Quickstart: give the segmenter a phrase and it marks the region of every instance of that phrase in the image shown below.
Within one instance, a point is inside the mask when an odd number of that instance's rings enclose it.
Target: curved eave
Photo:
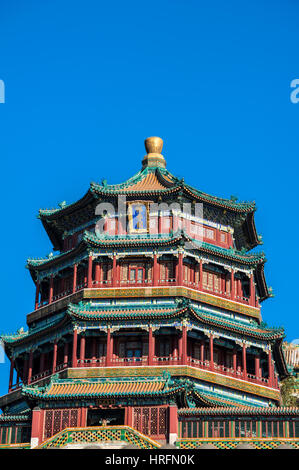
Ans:
[[[227,400],[215,397],[212,397],[204,393],[197,391],[194,390],[193,394],[195,398],[195,401],[202,406],[207,407],[212,407],[214,408],[219,406],[220,405],[232,407],[236,405],[238,403],[235,401],[231,400]]]
[[[22,388],[22,395],[27,398],[43,400],[48,401],[63,400],[76,399],[87,399],[104,398],[108,398],[112,396],[119,398],[132,398],[155,397],[167,397],[172,396],[185,391],[184,387],[179,387],[168,388],[164,390],[154,392],[148,391],[140,392],[112,393],[84,393],[68,394],[46,395],[48,394],[32,387],[24,386]]]
[[[249,240],[248,244],[248,248],[250,249],[254,248],[259,245],[262,244],[259,239],[258,236],[256,229],[254,214],[254,211],[248,213],[245,224],[244,223],[244,228],[247,233],[248,240]]]
[[[69,217],[73,215],[73,213],[84,208],[85,207],[94,200],[94,195],[90,187],[83,197],[74,203],[68,205],[60,209],[46,210],[40,209],[38,215],[53,245],[54,250],[62,250],[63,246],[62,234],[55,227],[55,222],[59,219],[65,217]]]
[[[187,306],[181,309],[169,308],[165,308],[164,312],[160,309],[153,310],[145,309],[143,311],[135,312],[133,307],[130,312],[124,312],[118,313],[116,310],[105,313],[98,311],[85,310],[81,309],[76,305],[70,304],[68,308],[68,315],[73,318],[78,320],[87,321],[85,320],[93,321],[102,320],[106,321],[115,320],[121,320],[125,319],[130,320],[146,320],[163,318],[167,319],[180,317],[184,313],[188,310]]]
[[[285,359],[282,346],[283,344],[283,338],[280,338],[273,346],[273,354],[276,366],[278,370],[280,380],[282,380],[290,376]]]
[[[83,309],[76,305],[70,304],[68,308],[68,315],[75,320],[88,321],[139,320],[168,319],[183,318],[184,314],[188,313],[196,320],[202,324],[214,327],[220,329],[233,332],[241,336],[253,337],[260,340],[274,340],[284,337],[284,332],[281,330],[266,330],[255,331],[252,326],[247,328],[246,327],[227,320],[219,320],[209,315],[198,312],[191,307],[186,306],[180,309],[165,308],[165,312],[157,310],[155,311],[146,309],[135,312],[133,307],[130,312],[119,312],[116,310],[106,311],[106,312],[87,309]]]
[[[87,248],[103,248],[136,247],[165,246],[176,246],[184,240],[192,244],[194,249],[200,253],[204,253],[218,257],[226,260],[238,262],[241,264],[256,266],[265,262],[265,257],[263,253],[252,255],[243,255],[229,250],[225,250],[204,242],[199,245],[194,240],[182,233],[176,234],[172,236],[152,238],[123,238],[107,237],[99,238],[85,230],[82,240],[76,247],[69,251],[45,260],[36,260],[28,259],[27,264],[32,276],[33,280],[36,281],[35,271],[40,271],[54,266],[62,261],[66,261],[69,257],[71,259],[83,251]],[[266,285],[265,282],[260,286]]]
[[[83,252],[88,246],[83,239],[76,247],[69,251],[60,254],[51,258],[42,260],[38,260],[28,259],[26,267],[28,267],[32,278],[35,283],[37,279],[36,274],[37,271],[41,271],[45,269],[49,269],[62,261],[67,261],[68,259],[72,259],[76,256]]]
[[[145,196],[156,196],[167,197],[181,193],[190,198],[199,202],[205,203],[215,207],[217,207],[231,211],[235,213],[248,213],[255,210],[255,203],[235,203],[229,200],[219,198],[207,195],[207,194],[197,191],[190,186],[180,183],[178,183],[169,188],[148,190],[130,190],[130,187],[119,189],[104,187],[93,184],[93,192],[98,196],[116,196],[121,195],[136,196],[140,197]]]
[[[228,320],[218,320],[209,315],[200,313],[195,311],[191,306],[190,310],[195,318],[205,324],[222,329],[228,330],[240,335],[245,335],[256,338],[262,340],[274,340],[284,337],[284,332],[281,330],[277,331],[269,330],[254,331],[253,327],[247,329],[245,326],[238,325]]]
[[[266,282],[264,270],[264,263],[265,262],[257,264],[257,265],[255,273],[256,279],[257,284],[260,295],[260,300],[261,302],[265,300],[271,296]]]
[[[26,422],[30,421],[31,417],[28,413],[28,415],[21,415],[23,414],[17,415],[9,415],[4,414],[0,415],[0,425],[1,423],[14,422]]]
[[[5,338],[5,336],[1,337],[5,347],[5,351],[9,358],[10,351],[14,346],[22,344],[28,342],[32,342],[32,340],[45,335],[46,334],[51,332],[51,333],[57,329],[59,329],[66,324],[68,319],[68,315],[66,313],[63,318],[59,319],[58,323],[53,323],[49,325],[42,329],[39,329],[35,331],[26,332],[26,334],[11,340],[7,339],[10,337]]]

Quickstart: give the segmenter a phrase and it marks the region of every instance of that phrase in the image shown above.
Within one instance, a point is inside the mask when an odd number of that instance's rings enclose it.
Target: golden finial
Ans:
[[[147,153],[142,162],[143,168],[148,167],[161,167],[165,168],[166,166],[166,162],[162,154],[161,153],[163,146],[163,140],[159,137],[150,137],[146,139],[145,140],[145,146]]]
[[[163,140],[159,137],[150,137],[146,139],[145,140],[145,146],[147,153],[147,154],[152,153],[154,153],[161,154],[163,146]]]

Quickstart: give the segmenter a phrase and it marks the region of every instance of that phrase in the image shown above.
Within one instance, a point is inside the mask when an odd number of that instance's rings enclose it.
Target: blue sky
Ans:
[[[13,332],[25,324],[25,315],[32,311],[34,303],[34,287],[25,265],[27,257],[44,256],[53,249],[36,216],[39,208],[52,208],[65,199],[68,203],[78,199],[85,193],[91,181],[100,181],[104,176],[110,184],[123,181],[139,170],[144,151],[143,140],[155,134],[164,138],[164,150],[168,169],[194,186],[211,194],[226,197],[236,195],[241,200],[255,200],[257,204],[256,222],[258,233],[262,234],[267,258],[266,276],[276,295],[263,304],[262,316],[269,325],[284,326],[289,341],[299,338],[297,315],[298,253],[295,245],[299,228],[297,212],[298,199],[299,105],[290,102],[291,80],[299,78],[298,55],[299,32],[298,25],[299,4],[295,0],[207,1],[194,0],[126,1],[17,1],[11,0],[0,5],[0,77],[5,83],[5,103],[0,105],[1,197],[2,205],[1,256],[1,307],[0,332]],[[6,393],[8,380],[8,362],[0,365],[0,393]]]

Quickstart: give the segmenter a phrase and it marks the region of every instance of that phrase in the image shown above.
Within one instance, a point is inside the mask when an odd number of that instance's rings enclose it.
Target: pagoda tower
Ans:
[[[27,266],[35,287],[33,311],[27,315],[27,328],[18,330],[15,334],[2,336],[6,354],[11,363],[7,394],[0,399],[0,444],[30,442],[32,447],[38,446],[65,428],[104,426],[128,426],[158,442],[175,442],[179,436],[234,437],[258,436],[260,423],[275,409],[283,423],[284,436],[295,436],[295,424],[280,409],[280,382],[288,373],[282,349],[283,329],[266,327],[261,320],[261,303],[272,295],[264,276],[265,254],[252,250],[261,244],[254,222],[255,203],[215,197],[194,188],[168,172],[162,152],[163,141],[156,136],[145,140],[146,153],[139,172],[122,184],[109,185],[104,179],[101,183],[92,183],[84,196],[72,204],[61,203],[57,209],[39,210],[39,217],[49,237],[54,252],[44,258],[28,259]],[[244,421],[244,410],[251,410]]]

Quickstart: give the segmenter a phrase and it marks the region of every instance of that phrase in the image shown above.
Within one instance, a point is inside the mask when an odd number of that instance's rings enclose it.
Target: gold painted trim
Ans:
[[[212,372],[188,366],[145,366],[143,367],[108,367],[86,368],[71,368],[67,369],[67,378],[89,378],[104,377],[108,378],[125,377],[153,377],[162,376],[164,371],[167,370],[173,376],[181,376],[190,377],[213,383],[233,389],[268,398],[279,401],[280,397],[280,391],[260,385],[247,382],[231,377],[224,376],[215,372]]]
[[[108,298],[106,297],[116,298],[127,297],[132,298],[140,297],[144,298],[149,297],[186,297],[192,300],[196,300],[204,303],[242,314],[261,320],[260,309],[255,307],[249,306],[230,300],[221,298],[208,293],[204,293],[184,286],[173,286],[171,287],[143,287],[121,288],[91,289],[85,289],[84,291],[83,298],[91,299],[94,298]]]

